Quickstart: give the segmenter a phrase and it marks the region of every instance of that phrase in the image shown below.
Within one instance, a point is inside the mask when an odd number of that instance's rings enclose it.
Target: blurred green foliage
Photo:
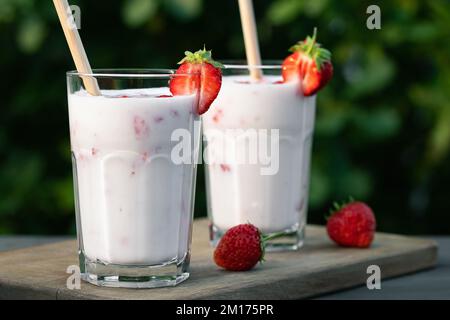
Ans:
[[[314,144],[309,222],[324,223],[323,216],[331,200],[340,200],[350,195],[369,202],[376,211],[380,230],[410,233],[450,233],[449,197],[450,173],[450,27],[450,2],[445,0],[411,0],[375,1],[381,8],[382,30],[367,30],[366,25],[368,1],[296,0],[254,0],[262,53],[264,59],[282,59],[287,53],[286,49],[318,26],[320,41],[333,52],[335,76],[331,84],[319,94],[317,121]],[[2,96],[0,106],[0,233],[40,233],[57,234],[74,232],[73,198],[66,100],[65,70],[74,68],[51,1],[25,0],[0,0],[0,55]],[[237,1],[169,0],[71,1],[81,7],[81,34],[92,65],[98,68],[127,67],[174,67],[184,51],[206,46],[214,49],[215,58],[238,59],[245,57]],[[200,167],[197,190],[196,216],[204,215],[206,211],[203,171]]]

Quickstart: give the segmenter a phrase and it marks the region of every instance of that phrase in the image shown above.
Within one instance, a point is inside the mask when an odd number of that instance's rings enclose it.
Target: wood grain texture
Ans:
[[[66,280],[68,276],[65,272],[68,266],[77,263],[76,242],[72,240],[46,245],[0,253],[0,298],[39,299],[222,299],[296,299],[310,297],[351,287],[365,283],[368,276],[366,272],[367,266],[374,264],[381,266],[382,278],[388,278],[432,267],[436,264],[437,254],[437,244],[432,240],[388,234],[377,233],[375,242],[370,249],[359,249],[339,248],[330,242],[323,227],[308,226],[306,244],[299,252],[267,253],[266,262],[249,272],[236,273],[219,270],[212,262],[212,249],[208,244],[207,221],[202,219],[195,222],[191,266],[191,278],[177,287],[133,290],[129,289],[100,288],[83,282],[80,290],[70,290],[66,288]]]

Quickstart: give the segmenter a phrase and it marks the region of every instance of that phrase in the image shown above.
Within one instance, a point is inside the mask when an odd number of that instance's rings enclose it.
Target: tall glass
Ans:
[[[205,145],[208,212],[211,223],[210,236],[214,246],[226,230],[238,224],[250,222],[257,226],[263,233],[284,232],[285,236],[269,242],[268,250],[295,250],[303,244],[306,221],[310,170],[310,158],[315,116],[315,96],[306,97],[299,91],[299,82],[281,83],[281,66],[279,62],[260,66],[251,66],[235,64],[227,64],[223,70],[223,81],[221,90],[210,111],[202,117]],[[261,81],[255,81],[248,75],[251,68],[259,69],[265,75]]]
[[[93,74],[82,74],[73,71],[67,73],[69,120],[76,207],[77,232],[79,245],[79,261],[83,279],[95,285],[117,287],[144,288],[176,285],[188,278],[196,170],[196,164],[200,132],[196,125],[198,118],[197,112],[198,94],[171,97],[168,82],[175,77],[199,77],[199,74],[176,74],[169,70],[95,70]],[[84,88],[83,78],[96,78],[102,96],[90,96]],[[185,142],[184,159],[175,159],[173,149],[181,143],[177,139],[180,134],[190,140]]]

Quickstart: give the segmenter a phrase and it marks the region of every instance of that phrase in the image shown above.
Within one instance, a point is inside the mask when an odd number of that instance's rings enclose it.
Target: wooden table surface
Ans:
[[[437,268],[389,280],[386,278],[429,268],[437,263],[437,243],[430,239],[424,239],[379,233],[371,249],[357,249],[339,248],[330,242],[323,227],[308,226],[306,246],[297,252],[283,253],[268,253],[266,262],[250,272],[240,273],[226,272],[215,267],[212,262],[212,251],[207,240],[207,221],[198,219],[194,225],[193,252],[191,266],[191,278],[177,287],[142,290],[100,288],[82,282],[81,290],[68,290],[65,285],[68,276],[65,272],[67,266],[77,263],[76,246],[73,240],[59,242],[65,238],[45,237],[0,237],[0,250],[9,250],[0,253],[0,298],[93,299],[191,299],[294,299],[312,297],[339,299],[366,298],[450,298],[450,267],[449,258],[450,238],[437,238],[443,248]],[[355,289],[342,291],[365,283],[368,276],[366,272],[367,266],[375,263],[382,268],[382,290],[368,290],[365,285]],[[338,290],[342,292],[323,295]]]

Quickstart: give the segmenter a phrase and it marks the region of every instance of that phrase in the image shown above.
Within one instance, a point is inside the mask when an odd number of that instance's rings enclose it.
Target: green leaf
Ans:
[[[185,20],[183,21],[191,20],[200,15],[202,11],[202,0],[164,0],[164,4],[167,8],[170,13],[174,16],[180,20]]]
[[[400,45],[408,36],[404,26],[395,23],[391,23],[387,22],[383,24],[383,32],[381,33],[381,37],[382,37],[384,41],[390,45]]]
[[[406,34],[411,42],[422,43],[432,42],[439,33],[439,30],[436,25],[432,22],[422,22],[409,27]]]
[[[9,22],[13,21],[15,17],[15,9],[12,3],[11,3],[7,1],[0,1],[0,22],[8,23]]]
[[[373,45],[367,49],[361,50],[358,48],[353,52],[353,56],[347,62],[347,64],[344,69],[344,74],[349,84],[346,90],[346,95],[351,98],[355,98],[369,94],[372,94],[385,87],[388,86],[395,76],[396,70],[395,65],[387,55],[378,47]]]
[[[282,0],[280,1],[274,1],[267,11],[267,16],[270,21],[275,25],[281,25],[286,24],[293,21],[301,12],[303,5],[303,1],[295,0]]]
[[[43,21],[36,17],[32,17],[27,19],[21,23],[18,30],[17,41],[19,46],[21,50],[27,53],[33,53],[37,51],[41,46],[45,38],[47,32],[46,27]]]
[[[348,105],[342,107],[344,108],[340,108],[339,102],[334,102],[330,107],[322,111],[321,107],[318,110],[318,116],[316,120],[316,134],[323,136],[333,136],[339,133],[344,127],[350,115],[348,111]]]
[[[40,156],[31,153],[19,152],[14,152],[7,160],[0,173],[0,181],[15,181],[11,186],[5,185],[0,185],[0,194],[2,194],[2,201],[0,201],[0,213],[5,212],[15,212],[22,206],[25,199],[33,193],[35,188],[38,188],[38,184],[43,170],[43,163]]]
[[[135,28],[141,26],[147,22],[154,16],[157,11],[158,1],[154,0],[126,0],[124,4],[122,11],[123,18],[125,23],[130,27]]]
[[[331,191],[331,183],[329,177],[322,168],[321,168],[313,163],[311,173],[310,193],[309,198],[309,204],[311,208],[317,208],[323,205],[327,199],[330,195]]]
[[[363,111],[359,112],[355,111],[353,114],[353,118],[355,126],[360,130],[361,130],[363,135],[373,140],[380,140],[389,138],[393,136],[400,130],[401,124],[401,120],[400,116],[397,111],[394,107],[379,107],[373,111],[367,112]]]
[[[73,209],[74,205],[74,198],[73,181],[72,177],[68,176],[63,180],[59,180],[54,182],[51,186],[51,191],[55,196],[56,206],[61,209],[61,212],[69,212]]]
[[[305,1],[304,6],[304,10],[306,15],[311,17],[315,17],[322,13],[324,10],[328,5],[329,1],[327,0],[316,0],[312,1]]]
[[[431,162],[435,163],[440,160],[443,159],[448,152],[450,148],[450,104],[446,108],[442,108],[440,112],[435,125],[432,130],[431,134],[429,138],[429,147],[428,158]]]
[[[350,193],[355,199],[367,199],[370,194],[371,194],[373,187],[372,177],[370,175],[367,171],[357,168],[352,168],[344,172],[338,186],[338,196],[341,198],[347,197]]]

